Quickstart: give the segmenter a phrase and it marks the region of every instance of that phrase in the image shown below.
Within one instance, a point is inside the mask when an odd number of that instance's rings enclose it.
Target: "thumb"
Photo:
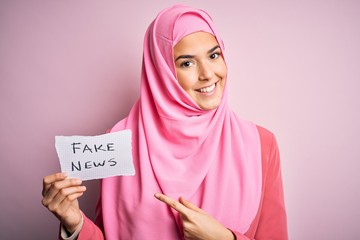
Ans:
[[[184,198],[185,197],[180,197],[179,202],[185,206],[186,207],[197,212],[198,212],[206,214],[206,212],[189,201]]]

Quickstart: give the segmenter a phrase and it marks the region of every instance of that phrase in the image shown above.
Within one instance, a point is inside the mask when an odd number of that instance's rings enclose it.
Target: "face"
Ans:
[[[179,41],[173,48],[174,56],[175,68],[178,82],[181,86],[198,105],[200,107],[204,110],[211,110],[216,108],[220,105],[226,81],[227,73],[226,65],[222,56],[221,50],[216,39],[212,34],[203,32],[197,32],[186,36]]]

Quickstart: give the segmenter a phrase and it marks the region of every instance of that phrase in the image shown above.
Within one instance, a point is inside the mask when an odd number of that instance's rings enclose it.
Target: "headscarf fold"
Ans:
[[[173,54],[173,47],[186,35],[200,31],[209,32],[215,36],[224,55],[224,46],[209,15],[204,11],[181,5],[176,5],[162,11],[150,25],[145,35],[140,98],[131,110],[129,116],[114,126],[111,131],[131,129],[133,133],[133,157],[136,172],[135,176],[117,177],[102,180],[102,195],[101,208],[105,234],[108,239],[182,239],[181,231],[182,227],[176,212],[154,198],[153,194],[160,191],[167,195],[176,199],[183,196],[207,212],[226,227],[239,232],[246,232],[254,218],[259,206],[261,190],[261,154],[259,136],[255,124],[240,119],[229,108],[227,100],[227,91],[225,86],[222,102],[215,110],[202,110],[181,87],[176,78]]]

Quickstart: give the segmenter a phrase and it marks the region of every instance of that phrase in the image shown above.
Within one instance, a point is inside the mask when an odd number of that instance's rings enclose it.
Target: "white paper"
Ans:
[[[95,136],[55,136],[55,146],[60,162],[62,172],[66,172],[69,177],[79,178],[85,180],[96,179],[123,175],[128,176],[135,175],[135,171],[132,158],[131,130],[125,130],[116,132]]]

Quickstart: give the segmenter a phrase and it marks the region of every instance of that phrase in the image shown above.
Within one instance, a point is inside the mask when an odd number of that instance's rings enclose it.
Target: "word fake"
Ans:
[[[76,150],[79,150],[83,153],[87,152],[94,153],[92,152],[107,151],[114,151],[114,143],[107,143],[106,146],[103,146],[103,144],[97,145],[98,144],[94,144],[90,146],[87,144],[86,144],[82,147],[76,145],[83,145],[82,143],[78,142],[74,142],[70,145],[72,145],[72,149],[74,154],[76,153]]]

